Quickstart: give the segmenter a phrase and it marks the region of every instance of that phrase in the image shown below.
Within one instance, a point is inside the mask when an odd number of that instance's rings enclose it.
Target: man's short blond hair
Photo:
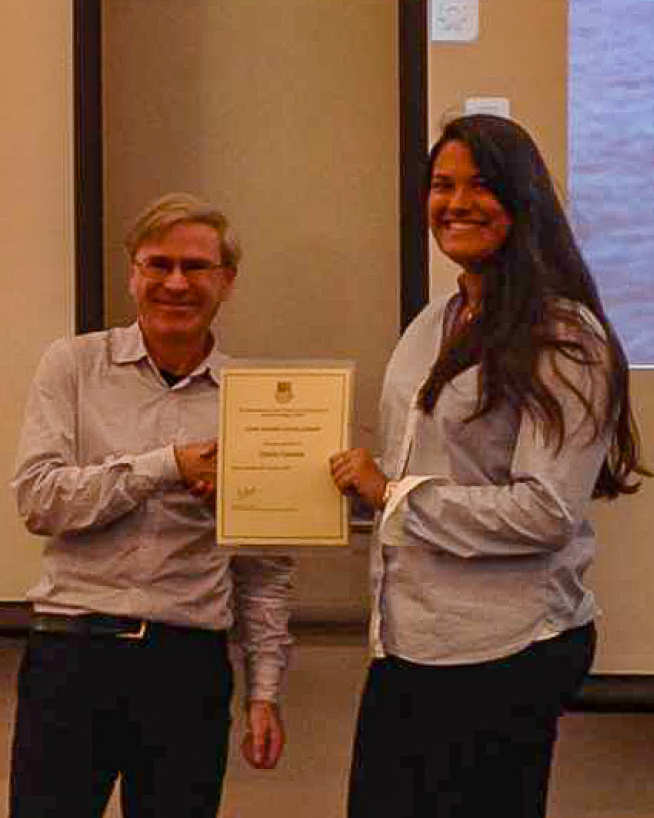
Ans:
[[[222,265],[236,272],[241,256],[241,247],[225,215],[211,205],[188,193],[169,193],[149,203],[139,216],[125,238],[124,244],[130,260],[134,259],[139,248],[146,240],[155,239],[162,236],[175,225],[182,223],[201,223],[212,227],[218,235]]]

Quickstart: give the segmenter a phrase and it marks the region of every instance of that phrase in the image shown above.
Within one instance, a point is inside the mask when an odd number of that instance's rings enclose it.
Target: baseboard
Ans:
[[[23,601],[0,601],[0,635],[6,636],[21,635],[26,634],[29,628],[31,612],[31,604]]]
[[[654,674],[591,674],[584,682],[580,691],[566,709],[570,712],[622,713],[654,713]]]
[[[566,709],[571,712],[620,713],[654,713],[654,674],[591,674],[586,680],[578,694]],[[351,616],[337,619],[325,616],[325,611],[311,610],[305,617],[300,610],[291,620],[291,630],[300,637],[309,638],[329,634],[331,638],[338,637],[349,639],[364,640],[366,629],[365,619],[359,616],[359,612],[350,611]],[[30,624],[31,606],[29,602],[0,601],[0,636],[26,636]]]

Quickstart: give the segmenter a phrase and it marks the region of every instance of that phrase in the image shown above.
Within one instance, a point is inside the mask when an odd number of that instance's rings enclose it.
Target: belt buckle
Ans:
[[[130,632],[118,632],[115,634],[116,638],[132,640],[141,640],[145,637],[147,630],[148,621],[141,620],[139,629],[136,633]]]

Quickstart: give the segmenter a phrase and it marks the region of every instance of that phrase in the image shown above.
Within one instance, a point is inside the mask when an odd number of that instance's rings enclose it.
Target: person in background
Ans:
[[[376,542],[372,552],[372,660],[361,701],[352,760],[348,815],[352,818],[478,818],[483,815],[528,818],[545,815],[548,780],[559,715],[592,664],[597,606],[583,578],[595,552],[595,538],[586,517],[591,498],[611,498],[637,490],[631,474],[648,474],[640,463],[636,430],[631,419],[626,356],[608,320],[537,147],[523,128],[509,119],[476,114],[451,120],[429,153],[427,215],[439,249],[461,269],[455,294],[431,302],[405,331],[388,365],[381,400],[381,457],[378,463],[367,450],[353,449],[332,456],[332,476],[341,492],[354,492],[379,511]]]
[[[168,194],[145,209],[127,237],[130,292],[137,306],[135,324],[54,342],[42,357],[29,396],[13,482],[20,513],[30,531],[46,537],[42,576],[29,595],[34,607],[33,624],[20,670],[10,786],[11,818],[89,818],[102,815],[118,774],[125,818],[216,818],[228,748],[232,678],[226,632],[235,625],[246,666],[248,732],[242,749],[254,767],[273,768],[281,755],[285,737],[277,703],[290,640],[287,626],[291,567],[287,558],[227,557],[215,543],[216,426],[219,372],[227,358],[217,347],[210,325],[236,276],[241,250],[225,216],[212,206],[186,194]]]

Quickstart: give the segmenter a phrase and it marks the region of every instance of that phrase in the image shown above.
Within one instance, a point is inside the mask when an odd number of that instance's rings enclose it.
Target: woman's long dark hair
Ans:
[[[433,165],[445,143],[455,140],[466,144],[485,183],[513,219],[506,242],[494,256],[481,264],[483,310],[478,319],[445,343],[418,397],[424,411],[431,413],[444,383],[475,363],[480,363],[480,385],[478,405],[470,421],[507,402],[517,412],[526,411],[542,423],[546,434],[553,434],[561,447],[566,433],[562,405],[539,373],[540,358],[549,352],[553,370],[583,404],[594,424],[594,437],[613,427],[610,448],[595,485],[593,496],[613,498],[622,493],[634,493],[640,484],[628,481],[631,474],[649,475],[640,460],[639,440],[630,405],[628,364],[620,342],[602,306],[594,280],[580,252],[541,155],[528,133],[512,120],[480,113],[451,120],[430,152],[427,177],[430,181]],[[607,400],[597,407],[557,365],[555,352],[574,362],[602,370],[607,384]],[[596,354],[601,337],[579,316],[579,303],[591,311],[603,329],[602,355]],[[569,332],[556,331],[555,324],[569,327]]]

